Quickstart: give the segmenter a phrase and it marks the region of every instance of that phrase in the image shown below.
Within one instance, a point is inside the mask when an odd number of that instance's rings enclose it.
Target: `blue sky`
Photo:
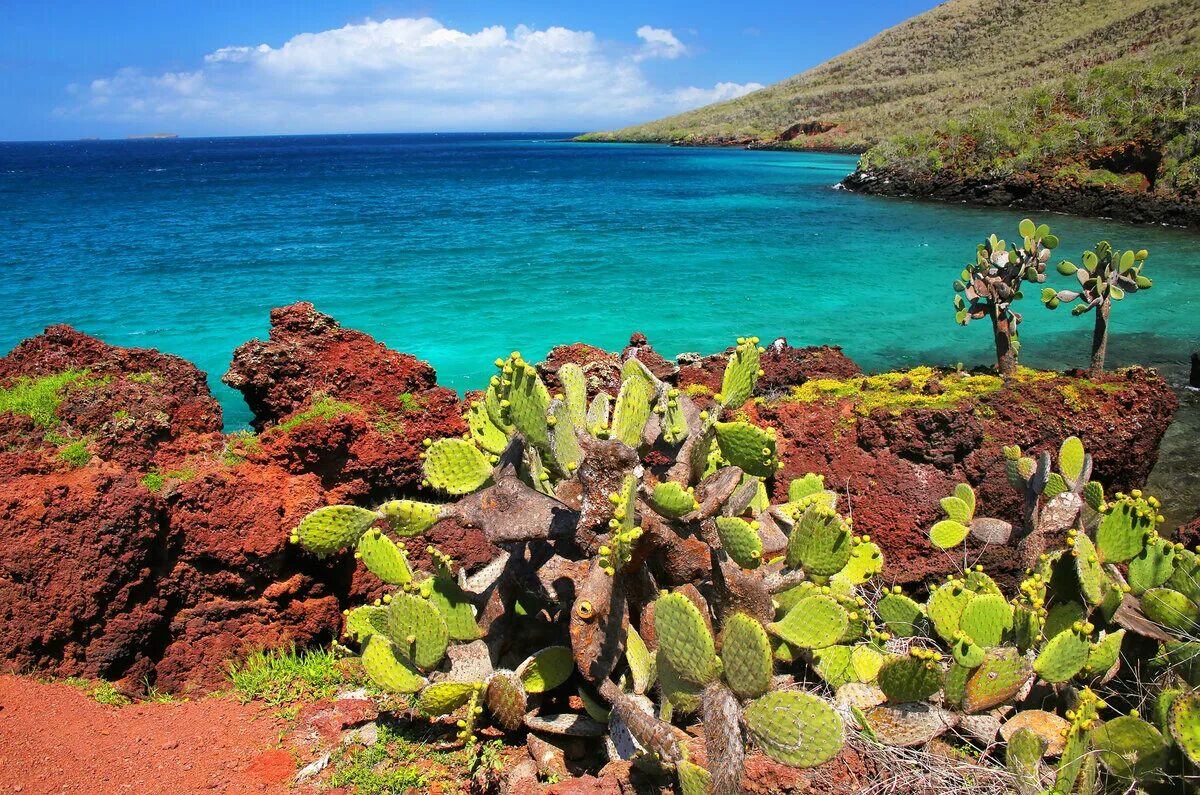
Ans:
[[[160,131],[191,135],[459,130],[577,130],[610,127],[650,119],[738,95],[805,70],[936,4],[930,0],[847,0],[816,3],[763,1],[751,3],[639,2],[282,2],[278,0],[207,0],[203,2],[127,2],[0,0],[0,140],[68,139],[89,136],[114,137]]]

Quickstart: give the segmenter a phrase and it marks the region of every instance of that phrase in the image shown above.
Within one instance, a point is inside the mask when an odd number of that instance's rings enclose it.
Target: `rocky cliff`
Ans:
[[[438,386],[433,368],[334,321],[305,303],[272,311],[270,336],[239,347],[224,381],[242,391],[254,414],[255,433],[222,434],[220,409],[196,367],[152,350],[116,348],[60,325],[24,342],[0,362],[0,669],[107,677],[135,690],[149,682],[176,693],[220,687],[228,660],[254,647],[326,642],[337,632],[343,607],[373,594],[351,556],[316,560],[285,544],[288,532],[306,513],[323,504],[353,500],[365,504],[419,490],[421,440],[465,431],[456,393]],[[776,488],[794,476],[816,470],[843,494],[858,530],[878,539],[890,557],[887,580],[909,583],[947,572],[954,562],[930,551],[924,532],[939,516],[937,500],[963,479],[980,487],[981,510],[1014,520],[1018,509],[1002,478],[1001,445],[1015,443],[1032,450],[1049,449],[1074,432],[1096,453],[1096,476],[1110,488],[1132,488],[1144,482],[1178,401],[1154,372],[1134,368],[1097,378],[1026,371],[1008,385],[989,375],[927,369],[865,377],[836,347],[793,349],[780,340],[764,354],[760,394],[741,409],[748,419],[778,427],[784,470]],[[557,347],[540,367],[549,383],[564,360],[582,364],[593,389],[612,388],[623,357],[634,356],[702,402],[718,388],[724,357],[691,354],[667,361],[638,334],[621,354],[579,344]],[[472,570],[496,553],[478,533],[444,521],[428,538]],[[1006,564],[1006,548],[989,551],[998,568]]]

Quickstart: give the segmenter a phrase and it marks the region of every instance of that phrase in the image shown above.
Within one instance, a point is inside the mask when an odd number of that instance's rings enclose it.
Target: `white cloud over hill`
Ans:
[[[75,102],[59,110],[64,115],[136,124],[143,128],[247,132],[277,132],[582,128],[675,112],[747,93],[762,85],[721,82],[711,87],[658,88],[645,76],[641,65],[650,59],[677,59],[689,50],[670,30],[643,26],[636,31],[640,46],[607,45],[590,32],[551,26],[543,30],[493,26],[471,33],[452,29],[431,18],[401,18],[352,24],[336,29],[296,35],[280,46],[227,46],[208,54],[195,70],[154,74],[131,66],[84,86],[71,86]]]

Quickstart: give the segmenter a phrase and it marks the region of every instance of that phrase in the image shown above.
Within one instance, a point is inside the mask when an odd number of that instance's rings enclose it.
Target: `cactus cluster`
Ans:
[[[350,548],[392,591],[376,603],[347,611],[344,632],[374,682],[392,692],[414,694],[418,712],[456,722],[459,740],[471,744],[485,719],[497,730],[601,738],[608,756],[675,783],[687,795],[740,793],[747,754],[754,748],[784,764],[811,768],[835,758],[849,738],[900,746],[923,746],[949,731],[987,748],[998,744],[1021,793],[1075,793],[1155,781],[1182,760],[1200,761],[1200,641],[1200,563],[1195,554],[1159,536],[1158,502],[1137,492],[1106,498],[1080,441],[1068,438],[1056,456],[1025,457],[1018,447],[1004,452],[1009,479],[1026,501],[1023,527],[982,516],[975,490],[963,483],[940,502],[945,516],[930,529],[931,542],[942,549],[1012,543],[1028,570],[1011,598],[981,567],[971,567],[920,594],[875,584],[884,573],[883,553],[839,508],[838,497],[817,473],[775,484],[780,452],[774,432],[732,414],[754,395],[761,350],[752,336],[737,341],[715,401],[704,407],[657,378],[634,357],[626,361],[618,395],[590,394],[582,370],[567,364],[557,372],[562,393],[554,395],[518,353],[497,362],[497,376],[467,411],[468,435],[426,444],[425,486],[441,498],[392,500],[372,510],[349,506],[322,507],[301,521],[291,540],[317,556]],[[428,574],[412,566],[402,538],[421,534],[443,519],[477,529],[504,552],[470,577],[430,546]],[[1157,643],[1160,669],[1151,719],[1097,695],[1122,672],[1125,644]],[[1037,253],[1049,234],[1036,229],[1026,237]]]
[[[1060,243],[1047,226],[1024,218],[1017,229],[1022,242],[1010,246],[993,234],[978,247],[975,262],[966,266],[954,283],[955,322],[966,326],[971,320],[990,319],[993,331],[999,372],[1006,377],[1015,373],[1020,345],[1018,331],[1023,316],[1013,310],[1012,304],[1023,297],[1022,283],[1044,284],[1051,253]],[[1150,252],[1144,250],[1115,251],[1108,242],[1103,241],[1082,255],[1082,266],[1063,260],[1055,267],[1060,275],[1077,277],[1078,289],[1057,289],[1047,286],[1042,288],[1041,299],[1045,307],[1052,310],[1063,304],[1075,303],[1071,313],[1077,316],[1095,310],[1095,321],[1092,343],[1091,371],[1094,376],[1103,372],[1108,336],[1108,325],[1112,302],[1121,300],[1128,294],[1152,288],[1152,280],[1141,273]]]

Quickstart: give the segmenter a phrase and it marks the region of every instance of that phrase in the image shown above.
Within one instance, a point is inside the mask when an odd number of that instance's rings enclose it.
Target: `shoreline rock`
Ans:
[[[418,494],[421,440],[463,433],[462,405],[454,391],[437,386],[434,369],[322,314],[308,303],[274,310],[270,338],[239,346],[226,379],[246,394],[261,433],[221,434],[220,411],[199,370],[183,360],[148,350],[116,348],[64,326],[54,326],[0,358],[0,388],[72,372],[51,417],[0,416],[0,670],[103,677],[136,691],[148,682],[170,693],[202,692],[223,686],[227,663],[252,649],[327,643],[338,632],[342,608],[376,597],[379,586],[349,554],[318,560],[285,543],[288,533],[303,516],[320,505],[349,501],[369,506],[393,496]],[[784,469],[774,488],[807,471],[823,473],[854,510],[855,528],[878,539],[891,557],[888,579],[911,584],[947,572],[948,560],[927,546],[925,531],[937,517],[939,499],[962,479],[980,486],[981,511],[1008,518],[1018,510],[1000,472],[1000,445],[1017,443],[1036,452],[1075,432],[1096,455],[1096,473],[1110,488],[1134,488],[1145,480],[1178,400],[1157,374],[1137,368],[1090,379],[1081,374],[1033,373],[1005,387],[996,378],[970,381],[987,387],[963,391],[962,374],[930,368],[868,377],[836,347],[793,348],[781,339],[767,345],[759,396],[740,408],[746,418],[778,427]],[[622,353],[577,344],[557,347],[539,367],[549,383],[565,360],[584,365],[592,390],[613,388],[623,360],[634,355],[703,404],[719,389],[726,356],[689,354],[667,361],[639,334]],[[443,521],[427,537],[471,572],[499,554],[480,534]],[[994,549],[992,564],[1003,569],[1008,550]],[[425,545],[411,544],[418,565]],[[63,457],[82,443],[83,455]]]

